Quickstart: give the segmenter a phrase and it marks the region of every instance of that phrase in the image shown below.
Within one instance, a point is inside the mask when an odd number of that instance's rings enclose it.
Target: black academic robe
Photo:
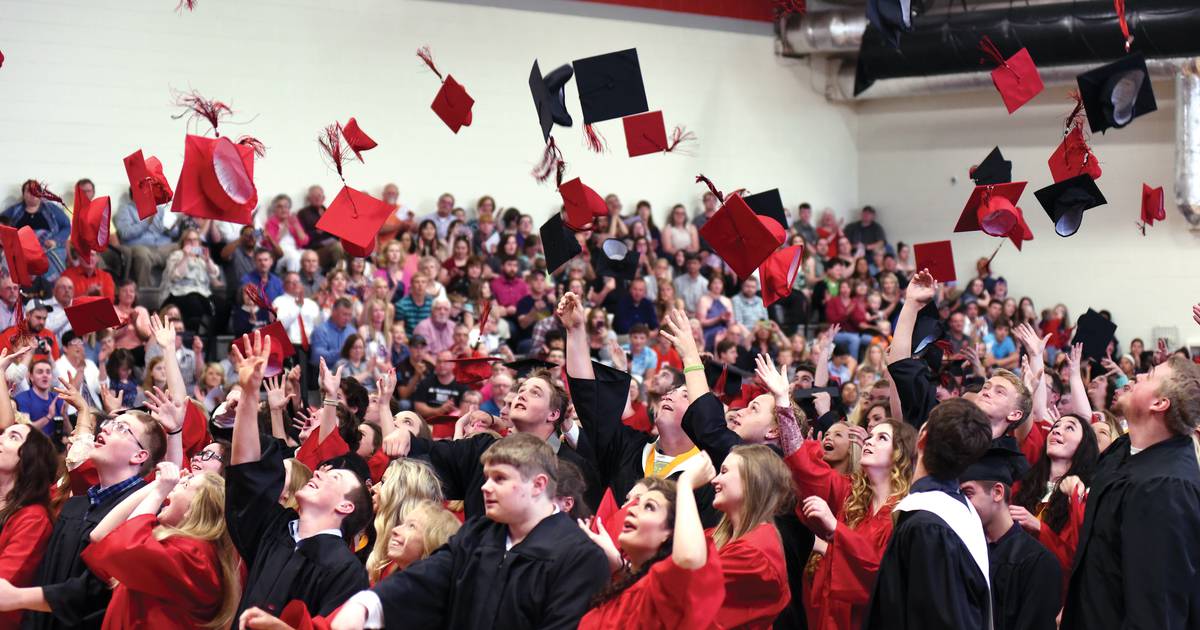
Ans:
[[[91,506],[87,495],[73,497],[64,503],[37,571],[34,584],[42,587],[45,598],[53,613],[24,612],[22,627],[27,630],[73,629],[99,630],[111,595],[110,589],[89,570],[79,555],[90,543],[90,533],[110,511],[145,484],[140,481],[111,496],[95,507]]]
[[[801,594],[805,592],[803,579],[805,566],[812,551],[815,536],[793,511],[776,517],[775,522],[783,547],[790,589],[792,596],[787,606],[778,616],[773,626],[778,630],[791,630],[808,628]],[[740,436],[728,428],[724,416],[724,405],[710,392],[691,402],[682,420],[682,426],[685,432],[699,448],[709,453],[715,467],[719,470],[722,463],[732,449],[742,443]]]
[[[1058,613],[1061,607],[1062,569],[1054,556],[1036,539],[1015,523],[998,541],[988,543],[989,563],[993,601],[994,630],[1056,630]]]
[[[470,519],[451,539],[428,558],[388,577],[373,588],[382,605],[386,629],[521,630],[549,630],[575,628],[589,607],[590,599],[609,582],[610,571],[604,554],[566,513],[558,512],[541,520],[521,542],[506,552],[507,526],[484,518]]]
[[[261,460],[228,466],[226,477],[226,521],[230,535],[247,568],[247,576],[237,615],[249,607],[257,607],[278,613],[293,599],[301,600],[312,615],[328,615],[353,595],[369,586],[366,570],[340,535],[320,534],[295,542],[290,524],[299,518],[296,511],[279,506],[278,499],[283,489],[284,477],[283,454],[278,441],[263,436],[264,447]]]
[[[989,591],[987,579],[956,532],[940,516],[925,510],[895,512],[896,524],[882,559],[863,630],[985,630],[989,624]],[[913,485],[912,492],[922,491],[923,486],[938,483],[926,477]],[[957,493],[957,487],[952,485],[946,489]]]
[[[919,429],[928,417],[929,413],[938,403],[936,385],[933,381],[932,373],[927,363],[922,359],[909,357],[889,364],[888,369],[901,404],[903,419],[911,425]]]
[[[1100,458],[1090,491],[1069,585],[1061,628],[1067,630],[1116,627],[1167,630],[1200,627],[1200,470],[1191,436],[1172,437],[1131,456],[1128,434],[1115,440]]]
[[[481,489],[485,479],[480,456],[498,439],[490,434],[482,433],[464,439],[456,440],[432,440],[414,437],[411,442],[409,456],[427,461],[432,465],[441,480],[445,498],[449,500],[464,500],[464,515],[467,519],[485,516]],[[595,512],[603,495],[604,488],[594,464],[565,442],[559,442],[556,454],[560,460],[568,461],[578,466],[583,473],[587,487],[584,498],[589,507]],[[586,441],[586,436],[580,435],[579,450],[586,453],[591,447]]]
[[[595,379],[581,379],[568,377],[569,387],[576,412],[579,416],[583,434],[587,436],[601,483],[610,488],[617,503],[621,504],[636,482],[645,477],[645,458],[646,446],[655,442],[654,436],[634,429],[624,424],[621,419],[628,396],[630,376],[628,372],[618,370],[593,362]],[[722,515],[712,507],[714,492],[711,484],[694,491],[701,519],[706,528],[715,527]],[[667,475],[671,479],[677,479],[682,470]]]

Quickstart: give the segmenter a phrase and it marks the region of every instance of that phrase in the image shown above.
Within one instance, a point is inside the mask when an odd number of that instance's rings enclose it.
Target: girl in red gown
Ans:
[[[381,482],[372,485],[370,490],[374,515],[375,543],[366,563],[370,582],[373,586],[395,570],[389,551],[390,532],[401,524],[413,508],[422,501],[429,500],[442,503],[443,497],[440,481],[430,465],[416,459],[400,459],[390,463],[382,476]]]
[[[713,627],[722,603],[724,591],[722,566],[712,540],[706,537],[695,501],[694,490],[706,484],[715,474],[707,453],[700,453],[705,465],[684,471],[677,482],[658,478],[645,478],[638,483],[644,490],[630,503],[617,540],[620,552],[603,529],[596,534],[581,520],[580,526],[605,551],[614,570],[614,581],[596,597],[592,608],[581,620],[579,628],[587,630],[604,628],[634,630]],[[622,552],[628,560],[628,566],[623,565]]]
[[[714,624],[721,628],[767,629],[791,599],[782,541],[773,521],[777,515],[789,509],[794,499],[794,492],[788,469],[776,452],[766,445],[742,445],[734,447],[722,463],[719,474],[713,479],[714,493],[713,507],[724,515],[712,534],[724,574],[725,599]]]
[[[33,586],[33,578],[52,530],[52,524],[48,508],[50,501],[50,489],[56,475],[57,455],[51,441],[45,434],[28,424],[11,424],[0,435],[0,579],[19,587]],[[20,626],[22,610],[0,613],[0,628],[15,628]],[[0,375],[0,386],[7,395],[7,386]],[[0,404],[9,405],[8,400],[0,400]]]
[[[806,606],[810,629],[832,630],[861,627],[882,557],[892,533],[892,507],[908,493],[917,457],[915,429],[901,421],[888,419],[876,425],[864,443],[858,469],[845,477],[824,462],[821,442],[806,439],[784,459],[796,484],[800,513],[815,535],[827,541],[828,547],[820,559],[813,577],[811,594]]]
[[[83,559],[97,576],[116,585],[102,625],[106,629],[141,627],[160,629],[229,627],[241,594],[237,555],[226,529],[224,514],[224,479],[212,473],[193,474],[181,482],[179,468],[170,462],[159,463],[154,481],[112,510],[91,533],[92,543],[83,553]]]

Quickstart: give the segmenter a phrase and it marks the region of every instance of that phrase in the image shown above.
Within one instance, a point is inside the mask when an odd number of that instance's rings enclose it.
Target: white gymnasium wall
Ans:
[[[1062,121],[1071,109],[1066,87],[1052,87],[1010,117],[994,91],[865,103],[858,106],[859,201],[877,205],[890,239],[911,242],[952,239],[959,279],[973,277],[975,259],[990,255],[999,241],[979,232],[952,235],[953,227],[972,189],[966,168],[979,162],[997,143],[1013,165],[1014,181],[1029,181],[1020,204],[1036,237],[1019,252],[1006,242],[992,268],[1010,281],[1010,294],[1031,296],[1039,310],[1063,301],[1074,318],[1089,307],[1110,309],[1119,327],[1117,335],[1124,347],[1135,335],[1148,340],[1155,326],[1178,326],[1182,342],[1200,338],[1200,331],[1191,320],[1190,306],[1200,300],[1194,267],[1200,262],[1200,235],[1191,234],[1183,217],[1174,209],[1174,88],[1170,81],[1155,84],[1159,111],[1137,120],[1127,128],[1093,136],[1090,143],[1104,170],[1098,184],[1110,203],[1087,212],[1079,232],[1066,239],[1057,236],[1032,192],[1051,183],[1047,160],[1061,139]],[[1137,230],[1142,182],[1166,188],[1167,221],[1149,228],[1144,238]]]
[[[697,208],[702,187],[692,180],[701,171],[724,189],[780,187],[789,206],[809,198],[847,208],[858,201],[853,110],[828,104],[810,90],[806,67],[774,57],[770,25],[557,0],[199,0],[194,13],[175,13],[175,0],[0,0],[0,48],[8,58],[0,72],[0,199],[15,202],[22,179],[36,177],[64,196],[77,177],[93,177],[101,194],[122,196],[127,186],[120,158],[139,147],[161,158],[173,182],[181,164],[186,121],[173,119],[171,89],[193,89],[233,105],[239,124],[222,125],[225,135],[253,134],[269,147],[255,169],[261,204],[280,191],[300,201],[307,184],[323,184],[330,199],[340,183],[319,155],[315,139],[323,125],[353,116],[381,145],[347,168],[347,182],[376,194],[390,180],[399,184],[404,203],[428,212],[441,192],[450,190],[467,209],[484,193],[543,219],[559,201],[551,185],[539,185],[528,175],[543,146],[526,82],[535,57],[545,72],[574,59],[637,46],[651,109],[663,109],[669,126],[682,123],[700,136],[692,155],[626,156],[620,120],[598,125],[612,151],[599,157],[583,148],[581,126],[555,132],[569,163],[568,177],[580,176],[600,193],[618,192],[629,211],[638,198],[651,200],[659,217],[676,201]],[[454,136],[429,109],[439,83],[413,53],[423,43],[431,46],[439,67],[465,85],[476,100],[473,125]],[[568,107],[581,120],[574,80],[568,86]]]

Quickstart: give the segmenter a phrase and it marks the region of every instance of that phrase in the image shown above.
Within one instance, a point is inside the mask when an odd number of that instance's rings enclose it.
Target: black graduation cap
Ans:
[[[1082,353],[1083,357],[1098,360],[1106,356],[1108,344],[1113,340],[1117,326],[1110,320],[1090,308],[1077,320],[1074,338],[1071,343],[1083,343]]]
[[[994,443],[981,458],[969,466],[958,478],[963,481],[990,481],[1002,483],[1010,487],[1014,482],[1022,479],[1031,467],[1022,452],[1009,446]]]
[[[704,364],[705,375],[710,389],[714,395],[724,403],[727,403],[741,394],[741,390],[744,372],[735,366],[710,361]],[[724,384],[720,383],[724,376]]]
[[[565,226],[561,213],[554,213],[539,229],[540,237],[547,264],[547,270],[552,276],[563,265],[583,251],[574,233]]]
[[[998,146],[993,149],[981,163],[971,171],[970,176],[977,186],[1012,183],[1012,162],[1004,159]]]
[[[550,369],[555,367],[559,367],[559,364],[532,357],[517,360],[502,364],[507,368],[511,369],[517,373],[518,378],[523,378],[531,372],[540,369]]]
[[[880,33],[884,39],[894,48],[899,48],[900,32],[907,32],[912,30],[912,5],[914,0],[868,0],[866,16],[869,21]],[[922,5],[922,0],[915,0],[919,10]]]
[[[529,84],[545,141],[548,141],[553,125],[568,127],[572,126],[573,122],[565,104],[565,84],[573,77],[573,68],[569,65],[563,65],[543,77],[536,59],[530,73]]]
[[[630,281],[636,276],[638,265],[638,254],[629,248],[623,241],[616,239],[606,239],[593,258],[594,269],[597,275],[604,277],[612,277],[619,280]]]
[[[1121,128],[1129,124],[1134,118],[1155,111],[1157,107],[1149,74],[1143,54],[1135,53],[1123,57],[1112,63],[1088,71],[1077,76],[1078,87],[1092,132],[1101,132],[1109,128]]]
[[[1071,236],[1079,229],[1085,210],[1108,203],[1090,175],[1082,174],[1035,191],[1035,196],[1055,225],[1055,232],[1062,237]]]
[[[743,200],[756,215],[769,217],[776,220],[786,232],[788,228],[784,206],[778,189],[773,189],[744,197]]]
[[[649,110],[636,49],[629,49],[577,60],[573,62],[577,80],[577,86],[585,125],[645,112]]]

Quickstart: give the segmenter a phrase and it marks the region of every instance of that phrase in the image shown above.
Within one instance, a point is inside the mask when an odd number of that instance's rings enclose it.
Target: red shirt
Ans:
[[[114,579],[118,581],[104,618],[103,629],[143,627],[159,629],[168,628],[197,628],[211,622],[218,613],[222,602],[222,579],[218,554],[214,543],[180,535],[172,535],[160,541],[151,532],[158,521],[154,515],[145,515],[126,521],[101,540],[88,546],[81,556],[93,573],[106,583]]]
[[[367,462],[373,483],[379,483],[382,479],[384,472],[392,460],[381,449],[374,452]]]
[[[655,563],[644,576],[618,596],[591,610],[581,619],[578,628],[585,630],[599,629],[646,630],[711,627],[721,606],[725,588],[721,561],[713,543],[709,537],[707,562],[703,567],[693,570],[680,568],[670,557]]]
[[[622,422],[627,426],[641,432],[650,433],[652,424],[649,418],[646,405],[639,401],[635,401],[630,405],[633,411],[632,415],[626,418],[622,418]]]
[[[61,275],[72,280],[74,288],[74,296],[100,295],[115,301],[115,286],[112,276],[104,270],[96,269],[93,274],[87,275],[83,267],[69,267]]]
[[[60,356],[60,348],[56,337],[53,332],[44,328],[35,335],[46,340],[51,350],[50,355],[38,353],[34,353],[34,360],[41,358],[50,358],[57,360]],[[17,336],[17,326],[12,326],[0,332],[0,349],[9,349],[10,351],[14,349],[14,340]]]
[[[41,505],[29,505],[18,510],[8,519],[0,530],[0,578],[8,581],[17,587],[33,586],[34,576],[42,557],[53,528],[47,509]],[[22,611],[18,610],[10,612],[0,613],[0,628],[16,628],[20,626]]]
[[[1044,451],[1051,426],[1047,423],[1034,421],[1029,432],[1020,445],[1020,449],[1032,467],[1036,463]]]
[[[714,623],[718,628],[770,629],[776,617],[787,605],[791,598],[781,540],[778,532],[773,524],[763,523],[740,538],[727,543],[718,553],[724,576],[725,598]]]

